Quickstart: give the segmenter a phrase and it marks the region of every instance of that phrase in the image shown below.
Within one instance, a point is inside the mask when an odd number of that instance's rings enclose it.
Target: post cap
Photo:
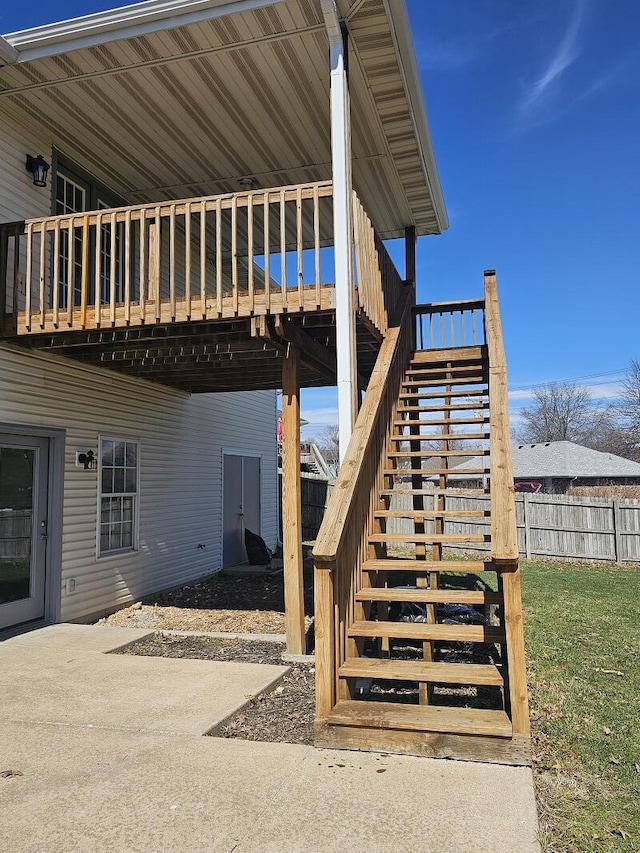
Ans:
[[[486,269],[488,270],[484,270],[484,276],[487,276],[496,275],[496,270],[494,269]]]

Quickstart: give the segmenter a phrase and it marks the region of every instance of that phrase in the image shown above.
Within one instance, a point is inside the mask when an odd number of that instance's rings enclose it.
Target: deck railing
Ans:
[[[415,347],[419,350],[452,348],[485,344],[484,321],[485,302],[482,298],[452,302],[438,302],[419,305],[414,307],[415,329]]]
[[[412,345],[411,322],[412,289],[405,288],[398,306],[398,314],[382,344],[355,427],[314,547],[315,579],[315,618],[317,719],[325,720],[337,699],[339,690],[346,688],[337,677],[337,670],[347,657],[351,641],[346,632],[356,618],[356,608],[363,607],[354,598],[362,582],[362,563],[367,559],[368,537],[374,530],[373,506],[384,481],[384,461],[396,411],[400,385]]]
[[[25,222],[0,225],[0,322],[5,333],[25,334],[63,330],[166,323],[331,309],[333,281],[333,201],[330,181],[272,189],[252,190],[219,196],[156,203],[32,219]],[[393,309],[403,285],[355,195],[354,237],[359,291],[358,304],[381,333],[386,333],[388,312]]]

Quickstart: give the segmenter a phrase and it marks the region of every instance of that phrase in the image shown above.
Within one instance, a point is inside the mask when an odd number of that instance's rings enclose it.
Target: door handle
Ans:
[[[43,520],[40,524],[41,531],[40,538],[44,540],[48,538],[47,526],[47,522]]]

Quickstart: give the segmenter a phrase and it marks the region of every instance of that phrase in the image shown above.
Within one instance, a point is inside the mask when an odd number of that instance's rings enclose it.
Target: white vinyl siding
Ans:
[[[269,391],[190,395],[67,360],[0,344],[0,422],[66,429],[64,507],[52,509],[63,514],[62,579],[62,621],[75,620],[110,610],[158,590],[176,586],[220,569],[222,558],[222,447],[246,448],[261,454],[262,534],[270,548],[277,542],[277,468],[275,435],[276,394]],[[98,451],[99,435],[137,438],[140,444],[139,513],[139,550],[96,557],[98,479],[98,470],[75,467],[76,452]],[[75,593],[66,593],[66,579],[75,578]]]

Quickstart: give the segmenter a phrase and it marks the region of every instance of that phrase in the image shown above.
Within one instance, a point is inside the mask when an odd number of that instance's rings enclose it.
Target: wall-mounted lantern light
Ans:
[[[94,470],[97,466],[97,459],[92,449],[85,452],[76,452],[76,466],[84,468],[84,470]]]
[[[38,155],[35,157],[27,154],[26,161],[26,170],[33,175],[33,184],[38,187],[46,187],[47,183],[47,176],[51,165],[46,161],[42,155]]]

